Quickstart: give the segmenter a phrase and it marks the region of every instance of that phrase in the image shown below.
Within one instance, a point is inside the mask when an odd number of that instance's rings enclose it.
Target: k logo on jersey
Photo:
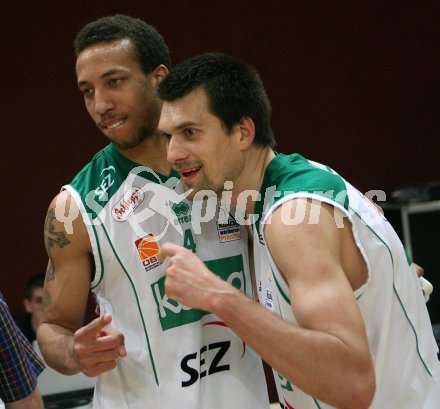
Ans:
[[[157,305],[158,314],[161,326],[164,331],[200,320],[205,315],[210,312],[190,308],[168,297],[165,291],[165,275],[156,282],[151,284],[152,292]],[[243,263],[243,257],[240,255],[214,260],[204,262],[208,268],[223,279],[242,291],[244,291],[246,287]]]

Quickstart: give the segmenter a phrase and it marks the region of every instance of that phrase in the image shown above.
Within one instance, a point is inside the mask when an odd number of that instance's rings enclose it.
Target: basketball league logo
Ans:
[[[154,234],[150,233],[145,236],[135,241],[135,245],[137,249],[139,255],[146,272],[156,267],[161,264],[158,260],[157,255],[159,251],[159,246],[155,239]]]

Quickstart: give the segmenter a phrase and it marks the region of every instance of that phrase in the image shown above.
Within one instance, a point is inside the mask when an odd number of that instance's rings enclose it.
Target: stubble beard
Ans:
[[[207,191],[215,193],[219,201],[224,190],[224,182],[229,181],[233,181],[237,175],[238,171],[234,166],[227,167],[223,178],[221,181],[216,183],[210,178],[206,174],[197,186],[191,187],[184,184],[186,190],[193,190],[188,196],[189,200],[193,200],[195,195],[202,191]]]
[[[157,131],[157,127],[159,122],[160,112],[160,104],[151,104],[149,112],[143,124],[135,134],[131,137],[129,141],[110,140],[112,143],[122,150],[132,149],[136,147],[141,144],[145,140],[153,138]]]

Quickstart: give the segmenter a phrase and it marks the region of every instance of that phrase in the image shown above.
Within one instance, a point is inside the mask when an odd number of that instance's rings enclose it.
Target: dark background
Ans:
[[[43,224],[49,201],[106,142],[87,114],[76,86],[72,41],[77,31],[86,23],[104,15],[122,13],[142,18],[160,31],[171,49],[174,63],[200,52],[224,51],[245,59],[257,68],[264,81],[273,106],[273,126],[281,153],[297,152],[333,167],[364,192],[373,189],[384,190],[389,197],[395,187],[440,180],[439,147],[439,39],[440,3],[436,1],[355,1],[345,2],[285,0],[273,1],[227,0],[137,1],[94,1],[65,3],[58,1],[9,2],[0,9],[1,49],[1,159],[2,193],[0,204],[3,233],[1,277],[1,289],[14,313],[22,309],[21,299],[25,283],[30,276],[46,268],[46,256],[43,241]]]

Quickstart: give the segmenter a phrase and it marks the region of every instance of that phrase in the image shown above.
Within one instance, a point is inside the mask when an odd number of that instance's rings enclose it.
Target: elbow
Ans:
[[[366,409],[370,408],[374,398],[376,390],[376,384],[374,372],[373,370],[370,375],[359,377],[359,380],[351,380],[351,387],[346,389],[350,391],[346,397],[345,402],[339,407],[350,409],[356,408],[357,409]]]
[[[374,369],[372,367],[359,371],[347,371],[344,375],[340,377],[336,385],[333,386],[321,395],[321,400],[325,402],[333,407],[341,409],[367,409],[371,407],[376,391],[376,381]]]

